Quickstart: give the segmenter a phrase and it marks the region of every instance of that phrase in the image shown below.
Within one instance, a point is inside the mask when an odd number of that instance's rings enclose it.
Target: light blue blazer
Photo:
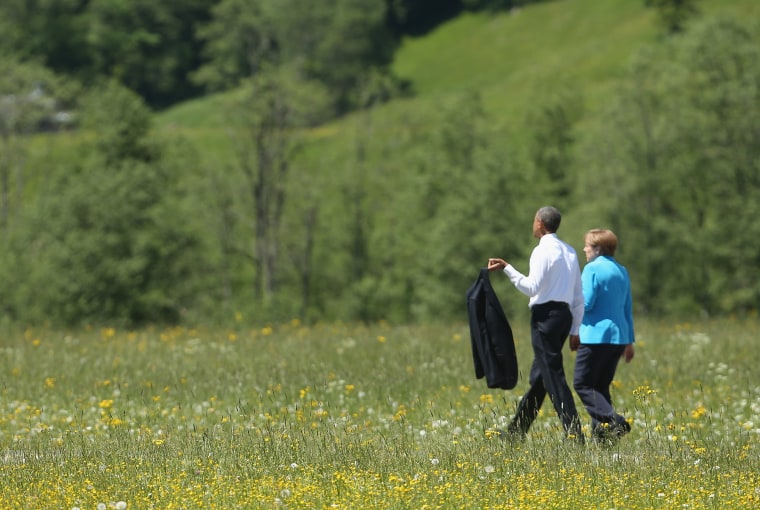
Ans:
[[[635,342],[633,326],[631,289],[629,276],[627,270],[612,257],[600,255],[586,265],[582,272],[582,286],[585,306],[583,318],[580,329],[580,339],[582,344],[612,344],[623,345]]]

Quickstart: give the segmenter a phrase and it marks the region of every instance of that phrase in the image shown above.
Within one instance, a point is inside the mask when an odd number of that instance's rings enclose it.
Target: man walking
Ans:
[[[529,377],[530,386],[518,405],[517,411],[506,432],[510,437],[521,438],[525,436],[536,417],[547,393],[560,419],[567,437],[580,443],[585,442],[572,393],[567,383],[563,367],[562,348],[568,335],[577,340],[584,311],[584,299],[582,290],[580,269],[575,249],[559,239],[556,233],[561,221],[561,214],[555,207],[547,206],[539,209],[534,217],[533,234],[539,241],[530,256],[529,273],[527,277],[501,258],[490,258],[487,266],[489,271],[502,270],[519,291],[528,296],[531,310],[531,341],[534,352],[534,358]]]

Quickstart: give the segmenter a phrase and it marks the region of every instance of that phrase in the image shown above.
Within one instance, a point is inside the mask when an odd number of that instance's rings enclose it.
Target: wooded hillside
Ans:
[[[489,256],[502,256],[527,273],[533,212],[542,205],[555,204],[565,215],[559,234],[580,251],[584,231],[596,227],[612,228],[621,239],[617,258],[630,270],[637,313],[686,315],[754,312],[760,293],[760,236],[754,234],[754,213],[760,206],[760,49],[759,4],[750,0],[702,1],[678,28],[664,23],[657,8],[622,0],[574,0],[466,11],[419,37],[388,32],[396,47],[389,54],[348,42],[373,33],[371,17],[352,18],[361,2],[346,0],[340,18],[314,8],[313,20],[331,19],[321,40],[278,46],[226,91],[185,102],[156,115],[145,97],[117,80],[77,80],[14,54],[0,59],[2,246],[0,250],[0,305],[8,322],[116,323],[319,320],[463,321],[464,293]],[[295,41],[300,31],[285,15],[261,41]],[[527,300],[504,282],[496,287],[511,314],[525,311]],[[254,29],[276,14],[260,1],[262,11],[240,19],[242,28]],[[350,51],[354,65],[333,70],[331,55]],[[306,50],[310,70],[294,64]],[[222,3],[233,17],[242,3]],[[27,95],[5,93],[21,86],[30,88]],[[86,4],[114,9],[118,1]],[[343,32],[356,39],[330,38]]]

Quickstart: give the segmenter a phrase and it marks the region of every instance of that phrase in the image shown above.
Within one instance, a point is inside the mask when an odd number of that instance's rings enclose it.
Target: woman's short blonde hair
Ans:
[[[617,246],[618,240],[616,235],[611,230],[603,229],[592,229],[587,232],[584,237],[584,242],[593,247],[598,249],[600,255],[614,256]]]

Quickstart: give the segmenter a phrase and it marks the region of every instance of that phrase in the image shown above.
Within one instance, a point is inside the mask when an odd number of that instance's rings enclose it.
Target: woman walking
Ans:
[[[582,286],[584,298],[584,315],[580,328],[579,337],[570,337],[570,349],[577,352],[574,375],[574,387],[591,418],[592,436],[598,440],[614,440],[631,431],[630,423],[613,408],[610,389],[621,356],[629,363],[634,356],[634,335],[630,278],[626,269],[614,259],[614,255],[617,245],[617,236],[610,230],[595,229],[587,232],[584,239],[584,252],[588,262],[582,272]]]

